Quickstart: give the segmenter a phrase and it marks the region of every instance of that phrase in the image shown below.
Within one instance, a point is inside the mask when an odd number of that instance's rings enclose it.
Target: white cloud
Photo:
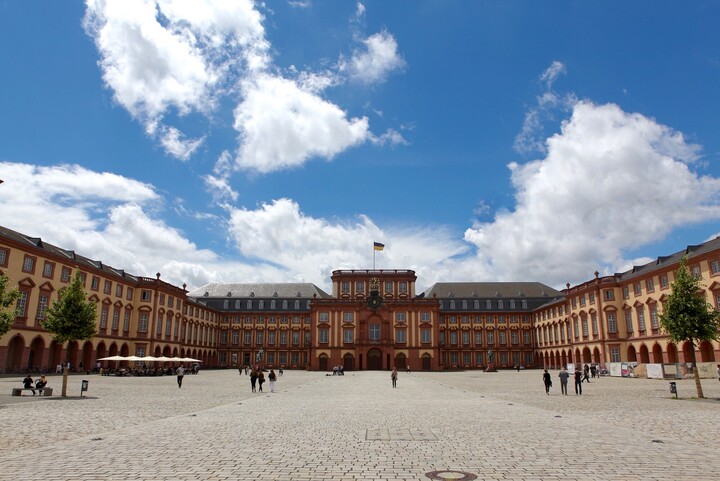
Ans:
[[[377,268],[393,268],[397,266],[420,269],[428,274],[426,281],[447,271],[440,266],[453,256],[463,253],[467,248],[467,244],[453,239],[441,228],[408,229],[393,231],[383,231],[368,218],[361,215],[355,221],[331,223],[326,220],[309,217],[301,212],[298,204],[289,199],[279,199],[254,209],[230,209],[229,230],[239,249],[245,256],[276,264],[287,270],[290,277],[326,285],[333,270],[345,268],[372,268],[373,242],[378,241],[387,244],[383,253],[377,253],[376,264]]]
[[[300,166],[313,155],[329,159],[348,148],[366,141],[370,135],[367,117],[349,119],[339,107],[302,88],[294,81],[271,75],[263,75],[245,83],[243,102],[235,109],[235,128],[240,134],[240,147],[237,158],[238,167],[263,173]]]
[[[164,127],[162,130],[161,143],[166,152],[181,160],[185,161],[189,159],[196,150],[206,141],[204,136],[197,139],[185,139],[185,137],[180,131],[173,127]]]
[[[516,190],[516,205],[513,211],[498,213],[492,223],[480,223],[466,231],[465,239],[477,246],[479,262],[500,278],[513,279],[533,277],[555,285],[563,285],[578,275],[596,270],[612,272],[618,266],[627,264],[622,251],[638,247],[661,238],[676,227],[720,218],[720,179],[699,176],[687,167],[698,157],[698,147],[687,143],[681,134],[642,115],[625,113],[616,105],[595,105],[589,102],[580,102],[575,105],[571,118],[562,124],[562,131],[547,140],[548,151],[545,158],[522,165],[510,164],[513,184]]]
[[[570,111],[578,100],[572,92],[561,95],[552,90],[553,83],[560,74],[566,73],[566,66],[558,61],[554,61],[539,77],[540,82],[544,83],[546,90],[536,97],[537,105],[529,108],[525,115],[521,130],[515,138],[513,147],[518,152],[524,154],[532,152],[546,153],[545,135],[543,129],[545,122],[549,120],[554,120],[553,113],[556,109],[565,112]]]
[[[399,54],[397,41],[388,31],[381,31],[363,40],[364,50],[356,50],[349,60],[341,59],[339,63],[339,70],[345,73],[352,79],[367,84],[384,82],[388,74],[395,70],[404,68],[405,62]]]
[[[388,129],[387,131],[379,136],[372,135],[370,139],[373,144],[376,145],[382,146],[390,144],[391,145],[407,145],[408,143],[404,137],[397,131],[393,129]]]

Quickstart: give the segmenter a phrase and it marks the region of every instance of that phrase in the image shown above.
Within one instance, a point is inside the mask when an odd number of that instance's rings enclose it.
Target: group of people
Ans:
[[[251,392],[263,392],[263,385],[266,379],[265,378],[264,369],[258,366],[250,368],[246,367],[245,370],[246,375],[249,374],[251,385]],[[269,391],[273,394],[275,391],[275,387],[277,379],[277,376],[274,369],[270,369],[267,379],[269,383]],[[279,371],[281,375],[284,370],[281,369]],[[242,374],[242,367],[239,372]]]
[[[582,370],[578,369],[574,371],[573,375],[575,391],[576,395],[582,395],[582,383],[586,381],[590,383],[590,375],[591,369],[586,363]],[[568,372],[566,367],[563,366],[558,376],[560,380],[561,392],[562,395],[568,395],[567,388],[569,379],[571,374]],[[543,375],[543,381],[546,393],[549,395],[550,388],[552,387],[552,379],[547,369],[545,369]],[[594,379],[596,370],[592,370]]]
[[[43,395],[44,388],[47,386],[48,381],[45,375],[41,375],[37,380],[33,381],[32,376],[28,373],[23,380],[23,385],[25,389],[31,389],[34,397],[37,389],[39,391],[39,395]]]

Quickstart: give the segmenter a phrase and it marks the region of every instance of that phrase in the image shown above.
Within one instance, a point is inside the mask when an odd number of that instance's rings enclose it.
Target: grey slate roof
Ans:
[[[188,296],[200,299],[209,297],[216,298],[222,297],[237,298],[307,298],[312,299],[314,295],[318,298],[331,298],[333,297],[311,283],[210,283],[188,293]]]
[[[698,245],[689,245],[683,250],[667,256],[659,256],[656,260],[641,266],[634,266],[632,269],[622,273],[616,273],[615,277],[620,281],[626,280],[637,276],[641,276],[648,273],[679,262],[686,255],[690,259],[696,256],[701,255],[714,250],[720,249],[720,236]]]
[[[423,297],[431,299],[434,295],[438,298],[543,298],[552,298],[562,296],[563,293],[539,282],[441,282],[435,284],[423,293]]]

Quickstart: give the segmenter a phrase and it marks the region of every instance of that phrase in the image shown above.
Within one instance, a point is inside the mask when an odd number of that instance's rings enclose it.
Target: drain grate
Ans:
[[[375,429],[368,429],[365,433],[365,441],[437,441],[435,434],[428,430],[418,429],[398,429],[379,428]]]

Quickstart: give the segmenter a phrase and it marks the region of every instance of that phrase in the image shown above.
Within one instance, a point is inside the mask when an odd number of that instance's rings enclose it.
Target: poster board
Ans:
[[[647,379],[663,379],[664,375],[663,364],[652,364],[647,364],[645,365],[647,373]]]

